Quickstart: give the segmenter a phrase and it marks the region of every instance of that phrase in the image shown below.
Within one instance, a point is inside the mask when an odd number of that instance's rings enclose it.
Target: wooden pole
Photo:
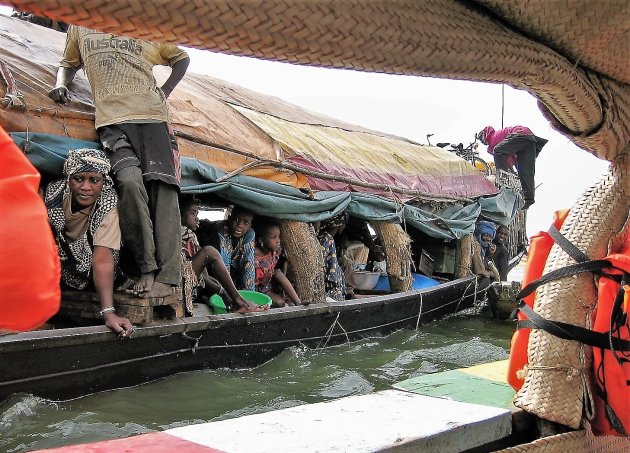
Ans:
[[[456,257],[454,277],[457,279],[465,277],[471,274],[472,254],[472,247],[473,235],[469,234],[458,240],[456,246]]]

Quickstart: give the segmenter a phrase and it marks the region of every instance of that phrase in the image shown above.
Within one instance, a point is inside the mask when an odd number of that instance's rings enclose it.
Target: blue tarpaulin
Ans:
[[[419,207],[370,194],[350,192],[322,191],[308,194],[293,187],[249,176],[234,176],[224,181],[216,182],[225,175],[224,171],[196,159],[183,157],[181,161],[182,174],[181,189],[183,193],[200,194],[212,194],[220,197],[227,202],[244,206],[256,214],[262,214],[280,219],[312,222],[329,218],[345,210],[352,215],[363,219],[404,223],[432,237],[443,239],[458,239],[474,231],[475,223],[480,216],[500,224],[509,224],[517,209],[517,195],[510,191],[502,191],[497,195],[478,199],[469,204],[454,203],[439,207],[427,206]],[[51,177],[62,176],[63,165],[69,149],[90,148],[100,148],[100,143],[79,140],[50,134],[30,133],[11,133],[13,139],[39,171]]]

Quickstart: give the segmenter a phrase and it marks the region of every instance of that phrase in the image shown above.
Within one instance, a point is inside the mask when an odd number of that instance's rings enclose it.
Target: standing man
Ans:
[[[516,164],[525,202],[523,209],[526,209],[534,203],[535,186],[534,182],[535,170],[535,161],[538,155],[548,140],[535,136],[529,128],[522,126],[509,127],[496,131],[490,126],[486,126],[477,136],[482,143],[488,146],[488,152],[494,155],[495,166],[499,170],[507,171]]]
[[[55,102],[66,103],[69,99],[68,86],[79,68],[83,68],[90,84],[95,104],[95,126],[104,149],[111,164],[111,170],[119,196],[120,227],[124,246],[130,250],[138,267],[139,277],[131,288],[135,294],[145,298],[166,296],[172,293],[172,287],[181,283],[180,220],[178,201],[180,174],[179,153],[176,140],[168,123],[167,98],[186,72],[189,62],[188,54],[176,46],[154,43],[137,39],[116,36],[77,26],[69,26],[63,58],[60,63],[55,87],[48,94]],[[169,65],[172,69],[171,75],[160,89],[157,85],[151,69],[156,65]]]

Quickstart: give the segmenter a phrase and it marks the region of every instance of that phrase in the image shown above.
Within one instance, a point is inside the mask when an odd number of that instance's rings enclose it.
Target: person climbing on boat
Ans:
[[[500,277],[500,281],[507,281],[507,277],[509,270],[509,254],[506,245],[509,235],[509,228],[504,225],[499,225],[496,231],[496,235],[493,242],[496,248],[492,258]]]
[[[529,128],[522,126],[507,127],[497,131],[490,125],[477,134],[477,138],[488,147],[488,152],[494,156],[494,160],[497,170],[509,171],[516,166],[524,197],[525,202],[522,209],[528,209],[535,201],[535,162],[538,155],[548,140],[536,136]]]
[[[292,306],[301,305],[301,301],[293,286],[279,265],[282,254],[280,225],[268,219],[261,220],[263,221],[258,221],[255,228],[257,237],[255,255],[255,264],[256,280],[255,278],[256,291],[266,294],[271,298],[273,307],[283,307],[286,305]],[[284,296],[274,290],[274,282],[284,292]]]
[[[167,297],[181,281],[181,262],[179,238],[180,220],[178,202],[180,175],[179,153],[176,140],[168,123],[167,98],[186,72],[189,62],[188,54],[174,45],[158,44],[138,39],[118,36],[72,25],[68,29],[63,57],[58,70],[56,84],[48,96],[55,101],[64,104],[71,100],[68,87],[79,68],[83,68],[90,84],[95,104],[95,125],[98,135],[112,166],[112,174],[120,197],[119,210],[123,243],[133,256],[139,277],[129,291],[143,298]],[[151,69],[156,65],[169,65],[173,70],[161,88],[157,85]]]
[[[331,218],[321,221],[319,225],[314,227],[324,255],[324,270],[325,290],[327,297],[339,301],[347,300],[345,299],[353,296],[349,294],[344,273],[338,261],[338,257],[334,237],[342,231],[347,221],[347,215],[345,212]]]
[[[117,264],[121,241],[121,235],[117,208],[118,198],[108,175],[111,167],[106,155],[101,150],[87,149],[70,150],[63,169],[65,179],[49,182],[44,191],[44,200],[48,213],[48,217],[57,246],[62,268],[61,277],[62,287],[80,290],[94,288],[100,300],[102,315],[107,326],[122,338],[129,337],[133,331],[133,327],[129,320],[116,314],[113,302],[114,280],[119,275]]]
[[[230,311],[240,312],[259,311],[260,307],[242,298],[237,290],[218,250],[211,246],[200,246],[199,242],[195,233],[199,226],[199,220],[198,215],[199,211],[198,202],[191,196],[181,196],[180,200],[182,245],[182,268],[183,280],[182,289],[185,296],[187,314],[193,315],[193,308],[192,304],[200,292],[207,291],[209,295],[219,294]]]

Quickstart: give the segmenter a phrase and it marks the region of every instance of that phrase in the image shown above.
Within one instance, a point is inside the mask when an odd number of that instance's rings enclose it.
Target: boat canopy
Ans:
[[[305,110],[274,97],[263,95],[212,77],[188,73],[169,97],[170,121],[176,132],[182,156],[195,158],[218,169],[282,183],[300,189],[372,193],[394,200],[431,199],[459,200],[497,194],[497,188],[473,166],[453,153],[437,147],[422,146],[409,140],[358,126]],[[89,85],[83,73],[78,72],[70,86],[72,99],[67,105],[58,105],[48,98],[47,92],[55,83],[56,70],[64,48],[66,34],[12,18],[0,17],[0,46],[3,50],[0,60],[5,76],[15,80],[4,94],[10,102],[8,110],[0,110],[0,121],[8,132],[28,131],[64,135],[83,140],[97,140],[93,125],[94,108]],[[171,69],[159,66],[155,71],[158,81],[166,79]]]
[[[311,192],[259,178],[241,175],[235,175],[226,179],[226,172],[210,164],[194,158],[184,157],[182,161],[182,192],[201,195],[215,195],[230,203],[242,205],[256,214],[262,214],[282,219],[309,222],[326,219],[346,210],[354,216],[368,220],[397,222],[415,228],[432,237],[448,240],[458,239],[473,232],[476,220],[481,217],[507,225],[516,213],[517,202],[515,193],[506,189],[493,196],[480,198],[470,204],[454,203],[428,203],[417,206],[399,202],[377,195],[358,192],[330,191]],[[10,133],[14,140],[40,172],[49,177],[58,177],[62,175],[63,165],[69,149],[98,148],[101,144],[91,141],[85,141],[57,135],[34,133]]]

